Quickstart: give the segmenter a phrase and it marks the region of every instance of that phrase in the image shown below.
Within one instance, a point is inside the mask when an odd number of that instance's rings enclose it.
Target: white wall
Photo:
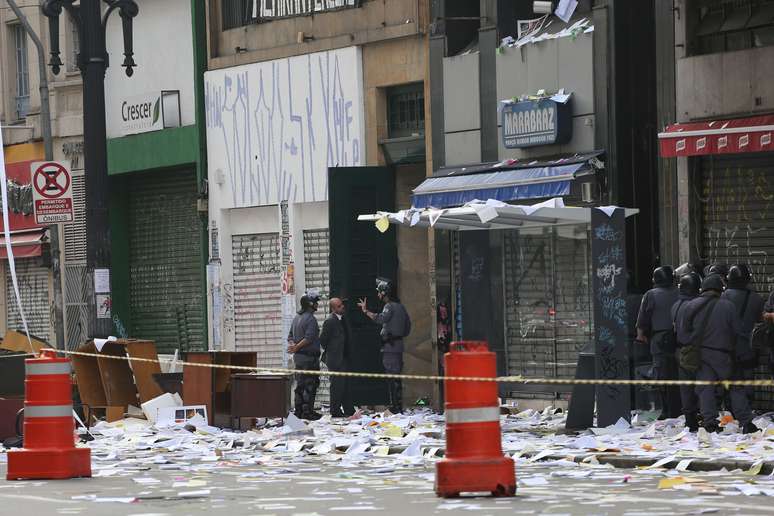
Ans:
[[[327,201],[327,169],[331,166],[359,166],[365,163],[363,89],[361,51],[358,46],[205,72],[205,101],[207,116],[208,169],[210,181],[210,205],[216,209],[276,204],[283,200],[293,203]]]
[[[195,121],[193,37],[190,0],[137,0],[140,12],[134,19],[134,58],[137,66],[132,77],[127,77],[123,66],[123,35],[121,21],[118,11],[112,14],[108,23],[106,41],[111,63],[106,74],[105,85],[107,136],[111,138],[124,136],[121,130],[121,104],[125,98],[147,93],[157,93],[163,90],[180,90],[181,126],[193,125]]]

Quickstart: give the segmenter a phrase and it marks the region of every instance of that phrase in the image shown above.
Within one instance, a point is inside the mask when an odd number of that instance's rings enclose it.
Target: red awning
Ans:
[[[660,155],[666,157],[691,156],[758,152],[765,152],[774,150],[774,143],[772,139],[774,132],[774,115],[705,122],[680,123],[667,126],[664,132],[659,133]]]
[[[41,256],[42,252],[42,246],[45,236],[45,230],[10,234],[12,250],[14,258],[28,258]],[[7,259],[8,255],[6,249],[6,244],[5,235],[0,232],[0,259]]]

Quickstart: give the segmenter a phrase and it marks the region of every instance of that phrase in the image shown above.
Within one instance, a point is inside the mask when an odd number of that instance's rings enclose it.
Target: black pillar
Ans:
[[[623,209],[617,208],[609,215],[597,208],[592,208],[591,213],[591,269],[593,289],[596,367],[596,378],[604,380],[629,379],[628,338],[626,300],[627,278],[625,234],[625,215]],[[630,389],[629,385],[598,385],[596,391],[598,420],[597,427],[604,427],[616,423],[620,417],[630,421],[631,413]]]
[[[112,318],[102,310],[102,316],[98,317],[97,295],[94,288],[94,269],[110,269],[111,261],[111,244],[107,202],[109,193],[108,186],[104,81],[108,60],[105,45],[105,36],[102,25],[100,0],[82,0],[80,5],[81,33],[80,63],[83,81],[85,185],[86,204],[87,293],[89,320],[88,337],[106,337],[112,333]],[[105,303],[105,293],[100,293],[100,302]]]
[[[105,29],[109,15],[118,10],[122,23],[124,59],[123,63],[127,76],[131,76],[135,65],[133,57],[132,19],[137,16],[139,10],[135,0],[80,0],[80,5],[75,5],[75,0],[44,0],[41,5],[42,12],[49,20],[50,65],[54,74],[58,74],[62,63],[59,57],[59,30],[60,16],[65,9],[78,29],[80,45],[78,59],[83,81],[84,133],[84,160],[86,197],[85,201],[87,261],[84,298],[88,311],[88,337],[105,337],[112,333],[112,298],[108,278],[111,262],[111,242],[108,215],[108,185],[104,82],[106,70],[109,64],[105,38]],[[96,281],[95,271],[100,271],[100,281]],[[103,1],[107,7],[103,14],[102,5]]]

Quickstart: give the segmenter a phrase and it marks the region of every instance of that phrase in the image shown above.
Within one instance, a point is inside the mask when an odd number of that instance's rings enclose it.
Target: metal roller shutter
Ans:
[[[720,157],[713,157],[700,160],[700,174],[701,194],[696,196],[701,216],[701,260],[707,263],[719,262],[724,264],[747,263],[753,272],[753,288],[766,299],[774,285],[774,158],[759,156]],[[774,388],[756,388],[754,408],[762,410],[774,410]],[[762,366],[756,373],[756,379],[770,378],[770,372]]]
[[[86,274],[86,239],[85,216],[85,177],[82,172],[80,175],[73,175],[72,180],[74,219],[73,223],[64,225],[64,273],[65,335],[68,349],[75,349],[88,339],[88,309],[85,286]],[[117,335],[124,336],[121,332],[117,330]]]
[[[594,338],[593,329],[593,309],[590,270],[591,251],[588,230],[585,225],[556,227],[554,231],[554,285],[555,315],[553,319],[555,329],[556,349],[556,378],[574,378],[579,354]]]
[[[50,337],[49,269],[39,265],[39,260],[34,258],[15,260],[15,268],[21,301],[28,327],[31,334],[47,341]],[[6,320],[8,329],[23,331],[24,327],[16,299],[9,267],[6,264],[6,301],[7,313]]]
[[[203,350],[207,349],[204,313],[204,300],[201,223],[197,209],[197,189],[194,171],[182,171],[138,176],[131,181],[129,192],[130,219],[129,230],[130,297],[132,337],[154,340],[160,353],[172,353],[176,349],[183,351]]]
[[[504,256],[506,347],[509,374],[545,378],[569,378],[574,377],[578,354],[591,340],[592,324],[589,273],[589,243],[584,226],[537,230],[507,231],[504,235]]]
[[[306,289],[316,289],[321,297],[319,308],[315,315],[321,328],[323,323],[329,312],[328,300],[330,296],[329,289],[329,229],[324,229],[303,230],[304,266],[304,280]],[[316,400],[317,404],[324,405],[329,404],[329,392],[330,384],[329,377],[322,377]],[[325,364],[321,364],[321,369],[326,370]]]
[[[551,286],[552,256],[551,233],[507,231],[504,236],[504,258],[506,341],[509,374],[531,377],[548,377],[554,375],[554,368],[552,364],[556,361],[554,329],[547,311],[554,305]]]
[[[274,233],[260,234],[234,235],[232,239],[234,295],[235,342],[236,351],[256,351],[258,365],[266,367],[282,367],[284,348],[286,340],[281,333],[281,274],[279,233]]]

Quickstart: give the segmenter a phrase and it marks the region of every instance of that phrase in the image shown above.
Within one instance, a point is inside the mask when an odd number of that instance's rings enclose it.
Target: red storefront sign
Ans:
[[[698,156],[705,155],[746,153],[755,152],[766,152],[774,150],[774,115],[726,120],[672,124],[666,127],[664,132],[659,133],[659,144],[661,157]]]

